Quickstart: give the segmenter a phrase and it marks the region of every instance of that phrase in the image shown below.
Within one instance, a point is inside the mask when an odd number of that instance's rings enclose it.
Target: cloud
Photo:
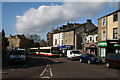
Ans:
[[[120,0],[96,0],[98,1],[94,0],[0,0],[3,2],[64,2],[62,1],[67,2],[118,2]]]
[[[38,33],[42,33],[40,34],[47,32],[48,30],[49,32],[51,28],[56,26],[60,24],[66,23],[66,22],[75,20],[79,19],[84,16],[87,17],[91,17],[96,16],[100,9],[102,9],[102,6],[105,4],[102,2],[95,2],[97,3],[93,2],[65,2],[61,5],[55,5],[53,4],[49,6],[45,5],[43,5],[37,8],[38,9],[32,8],[31,8],[25,12],[22,16],[16,16],[17,23],[16,24],[16,29],[21,33],[29,33],[33,32]]]

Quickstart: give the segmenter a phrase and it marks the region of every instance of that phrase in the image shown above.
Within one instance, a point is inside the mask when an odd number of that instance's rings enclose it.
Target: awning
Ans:
[[[65,46],[58,46],[58,48],[65,48]]]

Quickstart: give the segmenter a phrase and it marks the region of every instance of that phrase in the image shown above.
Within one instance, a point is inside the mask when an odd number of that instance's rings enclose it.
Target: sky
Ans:
[[[59,27],[68,22],[86,23],[86,19],[91,19],[94,24],[97,25],[97,19],[114,11],[118,9],[118,3],[116,2],[2,2],[2,29],[4,29],[7,37],[11,34],[13,35],[18,34],[23,34],[34,33],[39,34],[41,38],[46,39],[46,33],[57,27]]]

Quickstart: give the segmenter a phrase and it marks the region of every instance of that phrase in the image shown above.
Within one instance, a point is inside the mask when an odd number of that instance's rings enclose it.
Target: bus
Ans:
[[[35,55],[39,55],[40,53],[40,52],[39,48],[30,48],[30,53],[28,54]]]
[[[58,47],[42,47],[38,48],[40,49],[40,55],[46,56],[49,57],[60,57],[60,51]]]

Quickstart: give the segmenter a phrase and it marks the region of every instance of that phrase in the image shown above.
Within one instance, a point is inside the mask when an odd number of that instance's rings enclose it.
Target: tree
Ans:
[[[7,54],[7,47],[9,44],[8,40],[5,36],[5,33],[3,29],[2,31],[2,54],[5,55]]]
[[[41,39],[39,35],[37,34],[28,34],[27,33],[26,38],[33,40],[35,43],[39,43]]]

